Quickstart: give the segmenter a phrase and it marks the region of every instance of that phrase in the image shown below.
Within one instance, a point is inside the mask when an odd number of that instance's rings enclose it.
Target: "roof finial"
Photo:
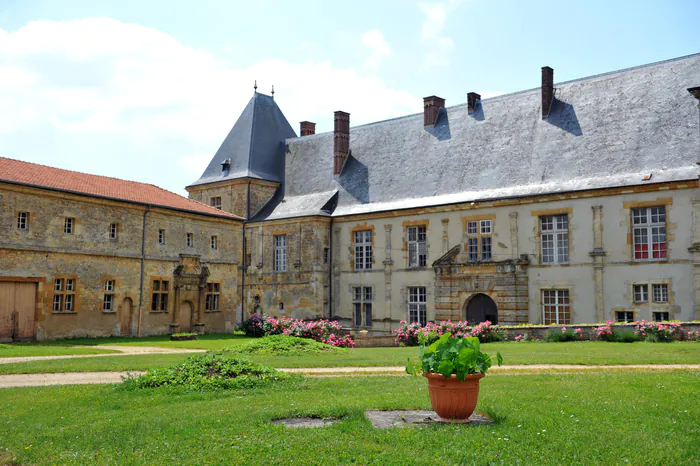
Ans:
[[[255,80],[254,83],[254,92],[257,93],[257,80]]]
[[[275,92],[274,89],[274,85],[272,85],[271,95],[274,100],[274,96]]]

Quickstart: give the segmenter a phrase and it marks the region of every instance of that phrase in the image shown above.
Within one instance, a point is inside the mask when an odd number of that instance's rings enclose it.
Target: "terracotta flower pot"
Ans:
[[[441,374],[431,373],[425,373],[424,375],[428,380],[428,387],[432,406],[436,413],[444,420],[451,420],[464,421],[468,419],[474,411],[477,403],[479,390],[479,380],[484,377],[484,374],[477,374],[467,375],[464,381],[459,381],[454,374],[448,379]]]

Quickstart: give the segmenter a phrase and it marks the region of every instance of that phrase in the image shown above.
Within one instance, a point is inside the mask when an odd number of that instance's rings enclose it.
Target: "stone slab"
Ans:
[[[336,420],[328,420],[313,418],[289,418],[287,419],[280,419],[272,421],[273,424],[278,425],[284,425],[290,428],[316,428],[323,427],[339,422]]]
[[[373,427],[382,429],[394,427],[407,427],[421,425],[445,424],[458,422],[469,426],[488,425],[494,424],[494,421],[486,416],[474,413],[470,417],[467,421],[459,421],[443,420],[433,411],[405,410],[381,411],[371,410],[365,412],[365,417],[372,422]]]

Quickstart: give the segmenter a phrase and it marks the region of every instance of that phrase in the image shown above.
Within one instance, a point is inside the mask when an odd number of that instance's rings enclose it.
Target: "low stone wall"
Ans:
[[[394,342],[395,338],[394,336],[385,336],[353,336],[355,344],[355,348],[382,347],[391,347],[395,346]]]
[[[543,339],[550,330],[556,330],[560,331],[563,326],[559,325],[553,326],[524,326],[504,328],[508,341],[512,341],[518,335],[527,334],[530,339]],[[572,329],[580,328],[583,335],[583,340],[598,340],[595,329],[601,324],[582,324],[578,325],[568,325],[564,327]],[[700,330],[700,322],[680,322],[685,334],[689,331],[696,331]],[[612,328],[622,330],[635,330],[635,323],[628,324],[615,324]]]

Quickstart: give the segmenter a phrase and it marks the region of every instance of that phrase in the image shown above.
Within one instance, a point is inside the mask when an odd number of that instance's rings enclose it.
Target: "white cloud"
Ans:
[[[368,50],[370,54],[366,60],[363,66],[365,69],[374,70],[378,69],[381,61],[383,58],[391,56],[392,50],[390,45],[384,38],[382,34],[379,30],[374,29],[367,32],[362,36],[362,42]]]
[[[454,47],[454,42],[443,34],[449,16],[464,0],[449,0],[445,2],[421,2],[418,5],[424,15],[424,19],[421,30],[421,37],[427,50],[424,56],[426,67],[443,67],[449,65],[449,57],[451,52]]]
[[[70,154],[70,159],[50,160],[54,165],[98,173],[105,173],[95,149],[95,141],[117,141],[124,149],[112,176],[134,178],[133,163],[165,168],[143,176],[149,181],[180,192],[183,185],[199,176],[252,95],[252,83],[257,79],[260,91],[266,93],[275,84],[275,98],[296,131],[300,120],[316,121],[319,131],[331,130],[334,109],[351,112],[353,125],[416,112],[422,108],[420,99],[406,92],[389,88],[382,79],[366,70],[340,69],[325,61],[296,63],[284,60],[265,60],[244,68],[235,68],[206,51],[184,46],[171,36],[159,30],[106,18],[93,18],[67,22],[33,21],[13,33],[0,30],[0,145],[3,157],[28,158],[30,154],[15,153],[9,142],[26,136],[32,138],[34,152],[58,150],[48,141],[37,150],[40,139],[50,132],[83,149]],[[363,43],[372,49],[368,63],[376,67],[392,50],[377,30],[363,35]]]

